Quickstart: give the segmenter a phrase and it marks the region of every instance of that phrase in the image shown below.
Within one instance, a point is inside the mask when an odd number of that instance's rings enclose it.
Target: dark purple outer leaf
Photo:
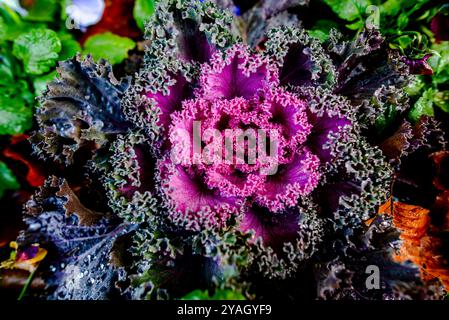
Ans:
[[[137,227],[134,225],[121,223],[118,219],[104,217],[97,224],[86,226],[81,224],[76,215],[68,215],[63,205],[69,200],[65,197],[54,196],[56,192],[66,181],[53,176],[27,204],[27,209],[30,215],[25,217],[25,222],[28,227],[19,238],[19,243],[23,245],[38,243],[49,252],[41,267],[46,284],[46,289],[50,299],[74,299],[78,300],[91,299],[104,299],[111,298],[114,293],[115,282],[124,271],[111,265],[111,250],[116,239],[121,236],[127,234]]]
[[[82,61],[79,55],[78,57],[60,63],[58,69],[59,77],[48,84],[47,90],[40,99],[40,106],[37,111],[36,118],[40,128],[31,139],[35,146],[36,152],[43,157],[47,155],[61,162],[72,163],[75,152],[82,148],[97,149],[104,145],[116,134],[127,130],[131,125],[127,122],[121,109],[121,99],[128,85],[128,79],[120,82],[115,79],[110,65],[101,60],[97,65],[90,56]]]

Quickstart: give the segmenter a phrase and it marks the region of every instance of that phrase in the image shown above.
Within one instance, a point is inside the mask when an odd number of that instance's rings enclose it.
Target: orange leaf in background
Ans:
[[[423,281],[438,278],[445,287],[449,289],[449,264],[447,260],[443,258],[442,251],[444,250],[442,239],[435,235],[430,234],[432,229],[430,215],[430,210],[422,207],[398,202],[394,202],[390,199],[379,208],[379,213],[387,213],[392,212],[394,225],[401,231],[400,237],[403,241],[400,250],[392,257],[398,262],[411,261],[419,267]]]
[[[430,222],[430,218],[429,216],[430,210],[417,206],[407,204],[399,202],[394,202],[393,207],[393,221],[396,227],[402,231],[401,238],[409,240],[415,242],[419,242],[421,238],[425,235],[428,229]]]
[[[427,233],[430,222],[430,218],[429,216],[430,210],[421,207],[398,202],[393,202],[393,223],[401,232],[400,237],[403,241],[399,254],[395,255],[394,258],[399,262],[409,260],[419,265],[421,264],[419,259],[420,253],[420,244],[421,240]]]

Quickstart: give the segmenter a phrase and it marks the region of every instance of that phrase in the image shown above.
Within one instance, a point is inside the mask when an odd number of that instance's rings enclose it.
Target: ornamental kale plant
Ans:
[[[265,45],[256,47],[234,31],[231,14],[208,1],[159,1],[154,15],[146,25],[148,44],[143,69],[131,77],[116,79],[108,62],[79,57],[59,63],[59,77],[50,83],[40,102],[36,118],[39,128],[31,139],[38,155],[63,165],[67,169],[48,178],[45,184],[26,205],[26,229],[19,238],[19,249],[38,243],[49,252],[40,267],[49,299],[105,299],[120,296],[131,299],[174,299],[196,295],[244,297],[248,299],[274,298],[297,299],[377,299],[440,298],[444,290],[438,278],[421,279],[416,264],[394,261],[392,254],[400,249],[400,231],[389,214],[378,214],[378,208],[390,198],[395,174],[407,157],[415,153],[445,147],[437,120],[423,116],[412,123],[405,118],[410,108],[404,89],[413,77],[399,52],[388,47],[378,30],[368,27],[359,32],[355,40],[347,40],[334,30],[323,44],[299,26],[274,27],[267,31]],[[370,291],[365,270],[373,264],[382,270],[381,287]],[[388,125],[382,125],[393,112],[396,120]],[[252,152],[255,145],[261,145],[255,158]]]

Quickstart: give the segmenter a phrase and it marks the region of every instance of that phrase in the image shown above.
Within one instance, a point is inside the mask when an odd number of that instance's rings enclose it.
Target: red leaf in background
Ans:
[[[3,151],[3,156],[12,160],[17,161],[23,164],[27,169],[26,179],[28,183],[31,187],[37,187],[42,185],[45,181],[45,177],[42,173],[38,166],[34,164],[31,160],[26,159],[23,155],[18,152],[14,151],[10,146]],[[28,135],[17,135],[12,137],[11,142],[11,146],[17,145],[27,139],[28,139]]]
[[[117,35],[135,39],[141,37],[142,33],[136,23],[133,16],[134,0],[105,0],[105,9],[101,20],[96,24],[88,28],[86,32],[79,41],[83,44],[91,36],[97,34],[107,32],[111,32]]]

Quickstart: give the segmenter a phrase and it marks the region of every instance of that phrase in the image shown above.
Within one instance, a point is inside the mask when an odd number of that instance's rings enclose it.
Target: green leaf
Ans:
[[[332,10],[342,19],[349,21],[353,21],[357,19],[363,19],[367,7],[372,4],[370,0],[324,0],[325,3],[329,5]]]
[[[415,1],[406,1],[404,5],[404,7],[408,9],[408,11],[409,15],[410,15],[419,10],[425,5],[431,1],[434,1],[432,0],[417,0]],[[410,8],[410,9],[407,8],[411,7]]]
[[[50,73],[42,76],[37,77],[33,80],[33,84],[36,97],[37,96],[41,95],[46,89],[47,87],[47,83],[53,80],[54,80],[58,73],[55,71],[54,71]]]
[[[245,300],[245,298],[241,293],[232,291],[230,290],[217,290],[213,296],[212,297],[208,294],[207,290],[203,291],[198,289],[191,292],[180,299],[183,300]]]
[[[33,113],[32,109],[29,105],[32,103],[34,96],[29,91],[28,84],[24,81],[20,81],[11,85],[8,87],[0,86],[0,135],[9,134],[9,135],[22,133],[31,127]]]
[[[46,29],[46,25],[44,24],[37,24],[28,23],[24,22],[24,23],[16,25],[6,25],[4,31],[3,35],[3,39],[2,39],[0,34],[0,42],[3,41],[15,41],[18,37],[24,33],[30,32],[31,30],[36,29]],[[2,27],[1,25],[0,23],[0,27]]]
[[[380,8],[383,15],[394,16],[395,16],[400,12],[404,5],[406,1],[410,1],[408,0],[387,0],[382,4]]]
[[[109,63],[113,64],[117,64],[123,61],[128,55],[128,51],[135,47],[135,42],[129,38],[125,37],[121,37],[116,35],[109,32],[98,34],[94,35],[87,39],[84,46],[84,53],[91,54],[97,60],[102,58],[108,60]]]
[[[0,135],[11,135],[18,134],[22,133],[31,127],[33,114],[32,109],[23,105],[12,104],[10,105],[4,105],[1,100],[2,105],[0,105]]]
[[[418,95],[421,91],[426,85],[426,84],[421,76],[418,76],[413,79],[413,80],[409,82],[407,86],[404,88],[407,94],[413,96]]]
[[[447,83],[449,80],[449,41],[444,41],[439,44],[435,44],[431,47],[439,54],[434,54],[428,61],[430,65],[434,71],[432,78],[433,83],[438,85]]]
[[[139,28],[143,31],[145,31],[145,22],[151,17],[154,12],[155,8],[155,0],[136,0],[135,3],[133,11],[134,18]]]
[[[394,105],[389,105],[386,109],[384,113],[379,115],[376,120],[375,124],[377,133],[380,135],[387,131],[395,121],[397,119],[397,115],[398,113]]]
[[[19,14],[9,7],[4,4],[2,4],[0,0],[0,42],[7,41],[13,41],[20,33],[24,32],[25,28],[29,27],[30,30],[32,27],[23,23],[21,18]]]
[[[0,0],[0,15],[4,17],[7,24],[14,23],[20,23],[21,21],[21,16],[18,11],[25,11],[21,7],[18,1],[19,0],[10,0],[8,1]]]
[[[404,35],[394,38],[390,43],[390,47],[393,49],[400,49],[404,50],[410,46],[413,42],[413,37],[409,35]]]
[[[7,37],[7,31],[8,27],[5,22],[3,18],[3,17],[0,16],[0,42],[5,41]]]
[[[402,30],[406,28],[409,22],[409,18],[407,13],[401,13],[397,19],[397,26],[398,30]]]
[[[416,102],[410,112],[408,116],[411,121],[414,122],[418,121],[423,115],[432,116],[434,116],[434,112],[433,103],[434,95],[435,93],[433,89],[427,89],[423,94]]]
[[[434,97],[434,102],[438,107],[444,111],[444,112],[449,113],[449,91],[440,91],[442,92],[437,92]]]
[[[419,32],[415,31],[409,31],[407,32],[403,32],[399,35],[395,35],[389,38],[389,44],[390,48],[400,50],[401,54],[413,59],[420,59],[429,53],[428,42],[427,37],[423,34]],[[401,32],[397,32],[398,34]]]
[[[17,190],[20,186],[11,170],[9,169],[5,163],[0,161],[0,199],[3,195],[5,190]]]
[[[55,64],[58,58],[58,54],[61,50],[61,43],[55,31],[48,29],[35,29],[23,34],[22,34],[14,41],[13,50],[14,55],[23,62],[24,66],[26,72],[33,75],[39,75],[48,72]]]
[[[310,36],[317,39],[321,42],[322,42],[326,41],[329,37],[329,34],[324,32],[325,31],[319,30],[311,30],[308,32]]]
[[[28,13],[25,17],[26,20],[41,22],[53,22],[55,14],[58,8],[58,0],[34,0],[30,8],[26,8]]]
[[[0,85],[4,85],[7,86],[14,81],[14,73],[16,65],[14,63],[14,58],[7,49],[6,47],[2,47],[1,49],[0,47]]]
[[[60,39],[62,47],[62,49],[60,53],[59,54],[59,59],[57,60],[61,61],[69,59],[73,57],[78,53],[82,51],[80,44],[75,39],[71,34],[67,33],[59,33],[58,35]]]
[[[217,290],[213,297],[211,298],[214,300],[245,300],[245,298],[241,293],[232,291],[230,290]]]
[[[350,24],[347,24],[346,27],[351,30],[357,30],[361,29],[365,25],[365,21],[363,20],[359,20],[355,22]]]
[[[326,41],[329,37],[330,30],[333,28],[338,29],[338,24],[332,20],[328,20],[322,19],[323,20],[318,20],[308,33],[312,36],[316,38],[322,42]]]

